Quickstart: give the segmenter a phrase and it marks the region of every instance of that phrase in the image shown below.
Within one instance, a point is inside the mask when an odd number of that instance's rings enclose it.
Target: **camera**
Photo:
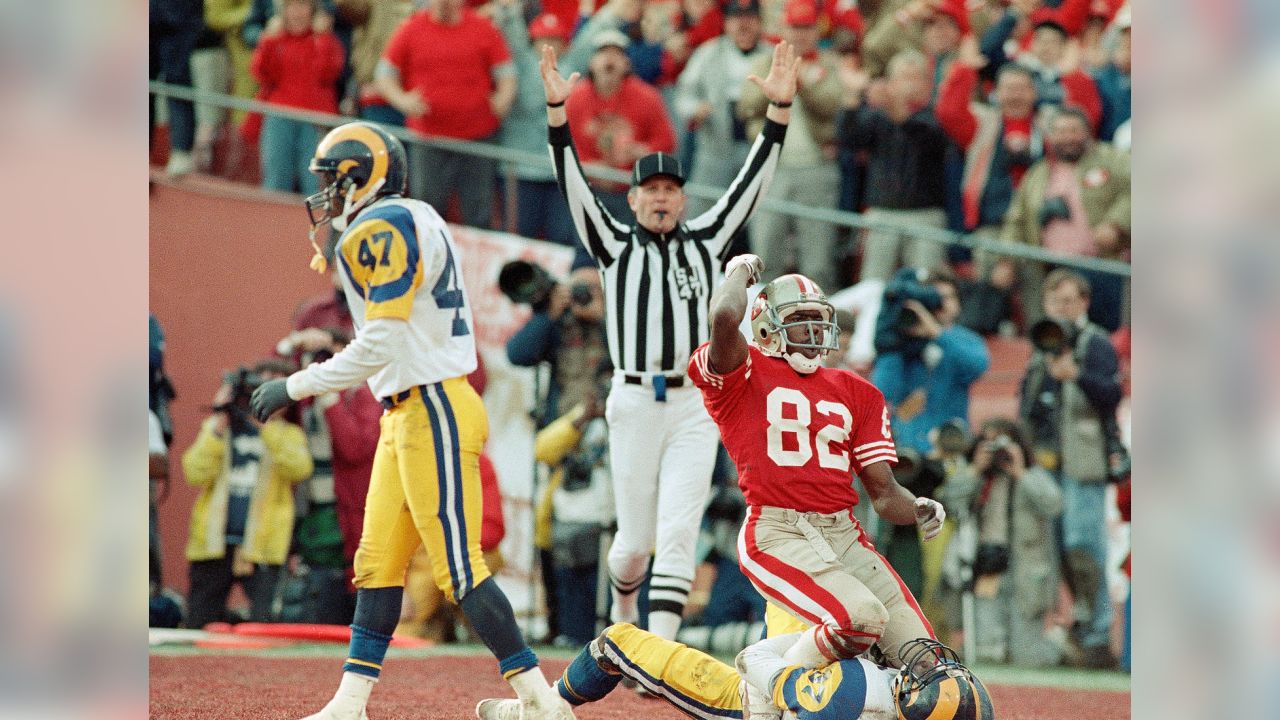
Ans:
[[[1006,435],[1000,435],[988,443],[993,455],[993,463],[995,467],[1000,468],[1006,467],[1012,462],[1013,458],[1010,449],[1016,444]]]
[[[1054,220],[1070,220],[1071,216],[1071,211],[1065,197],[1061,196],[1052,196],[1045,199],[1040,209],[1038,218],[1040,227],[1044,227]]]
[[[1032,325],[1029,331],[1029,335],[1033,346],[1039,351],[1045,354],[1054,356],[1073,351],[1076,338],[1076,331],[1074,326],[1067,322],[1047,318],[1039,321]]]
[[[573,304],[581,306],[585,306],[590,305],[593,299],[593,295],[591,287],[587,283],[581,282],[575,282],[570,287],[570,297]]]
[[[915,300],[931,312],[935,313],[942,308],[942,298],[937,289],[922,282],[924,272],[911,268],[902,268],[886,287],[876,324],[875,347],[878,352],[903,352],[911,354],[921,353],[927,343],[924,339],[911,336],[919,324],[919,317],[905,305],[908,300]]]
[[[557,283],[547,271],[537,264],[522,260],[515,260],[505,264],[500,271],[498,281],[499,288],[513,303],[529,305],[535,312],[545,311],[549,303],[550,295]]]
[[[227,412],[233,421],[243,420],[248,417],[250,399],[254,391],[264,383],[264,378],[247,367],[242,366],[233,371],[225,372],[223,376],[223,384],[233,387],[231,399],[224,403],[211,407],[214,412]]]

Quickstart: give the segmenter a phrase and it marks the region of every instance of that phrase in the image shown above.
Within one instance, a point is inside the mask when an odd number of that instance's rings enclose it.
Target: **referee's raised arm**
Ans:
[[[557,182],[567,202],[577,235],[589,254],[603,267],[610,266],[625,245],[630,234],[630,228],[614,219],[607,209],[595,196],[581,168],[569,129],[567,111],[565,105],[580,74],[574,71],[567,80],[561,76],[556,64],[556,54],[550,46],[544,45],[542,49],[540,68],[547,104],[549,149]]]

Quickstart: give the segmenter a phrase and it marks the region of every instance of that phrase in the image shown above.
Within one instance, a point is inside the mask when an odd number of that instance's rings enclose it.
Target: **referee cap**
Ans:
[[[656,152],[640,158],[634,165],[632,176],[632,186],[639,186],[652,177],[663,175],[670,177],[679,185],[683,186],[685,180],[681,163],[675,156],[662,152]]]

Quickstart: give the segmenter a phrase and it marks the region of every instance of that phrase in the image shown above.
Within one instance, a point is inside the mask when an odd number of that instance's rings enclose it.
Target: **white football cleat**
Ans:
[[[557,694],[539,698],[521,701],[522,711],[521,720],[576,720],[571,707],[564,699]]]
[[[517,699],[502,699],[493,698],[480,700],[475,709],[476,717],[480,720],[521,720],[521,702]]]

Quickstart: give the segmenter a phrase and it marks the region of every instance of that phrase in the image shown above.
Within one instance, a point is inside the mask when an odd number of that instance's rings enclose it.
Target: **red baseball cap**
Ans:
[[[553,38],[559,39],[565,42],[569,42],[569,32],[567,26],[553,13],[542,13],[533,19],[528,26],[529,37],[534,40],[539,40]]]
[[[970,34],[971,30],[967,12],[965,8],[963,0],[944,0],[935,7],[936,14],[948,17],[954,21],[962,35]]]
[[[818,18],[818,9],[814,0],[788,0],[784,9],[784,23],[789,26],[813,26],[817,24]]]

